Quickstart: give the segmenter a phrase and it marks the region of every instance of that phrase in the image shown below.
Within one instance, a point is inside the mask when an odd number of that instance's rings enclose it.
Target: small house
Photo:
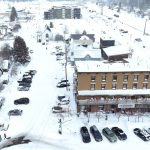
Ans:
[[[71,34],[71,38],[74,44],[79,45],[86,47],[93,44],[95,41],[95,35],[93,34],[87,34],[83,32],[82,34]]]
[[[42,37],[42,41],[46,42],[50,42],[48,41],[52,40],[53,36],[52,32],[49,26],[47,25],[46,25],[44,30],[41,35]]]

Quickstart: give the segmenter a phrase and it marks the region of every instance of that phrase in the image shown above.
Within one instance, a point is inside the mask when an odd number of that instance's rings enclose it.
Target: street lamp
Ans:
[[[144,36],[146,32],[145,33],[146,29],[147,22],[149,18],[147,16],[145,19],[144,31],[143,34]]]

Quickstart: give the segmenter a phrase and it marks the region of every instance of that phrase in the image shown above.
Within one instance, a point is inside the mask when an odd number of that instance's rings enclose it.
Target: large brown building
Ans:
[[[75,94],[77,105],[78,112],[85,111],[95,112],[103,110],[106,111],[119,112],[117,111],[129,112],[133,112],[137,111],[144,112],[150,112],[150,64],[140,63],[136,61],[132,62],[123,62],[119,61],[115,62],[110,62],[105,60],[103,61],[76,61],[76,67],[74,76]]]

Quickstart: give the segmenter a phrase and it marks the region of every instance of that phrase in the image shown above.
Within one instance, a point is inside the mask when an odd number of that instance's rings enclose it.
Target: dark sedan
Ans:
[[[99,142],[103,140],[101,133],[99,131],[95,125],[94,125],[90,127],[90,131],[96,141]]]
[[[88,143],[91,142],[90,133],[89,135],[88,129],[84,126],[82,127],[81,127],[80,131],[82,138],[82,139],[84,143]]]
[[[117,127],[112,127],[111,129],[115,134],[118,138],[120,140],[126,140],[127,139],[127,135],[125,134],[123,130]]]
[[[14,100],[14,104],[16,105],[21,104],[28,104],[29,102],[29,98],[25,97],[21,98]]]

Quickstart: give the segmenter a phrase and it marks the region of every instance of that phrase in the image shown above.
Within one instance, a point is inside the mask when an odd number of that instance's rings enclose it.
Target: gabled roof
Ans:
[[[95,49],[91,49],[82,47],[81,49],[81,47],[75,50],[74,51],[74,58],[87,58],[89,56],[91,58],[97,58],[101,59],[101,53],[100,49],[96,49],[95,51]]]
[[[51,30],[49,26],[47,25],[46,24],[45,29],[42,33],[42,34],[46,32],[47,31],[51,33]]]

